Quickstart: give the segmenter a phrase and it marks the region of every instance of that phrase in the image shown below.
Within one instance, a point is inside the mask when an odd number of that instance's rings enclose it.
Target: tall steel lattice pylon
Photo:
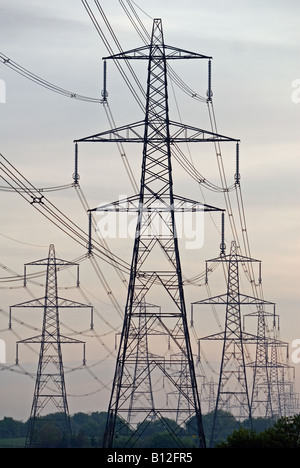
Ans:
[[[246,365],[253,369],[253,378],[252,387],[251,406],[252,416],[270,417],[274,418],[277,416],[275,408],[275,403],[278,397],[278,382],[271,380],[273,370],[272,361],[272,351],[269,357],[269,350],[276,349],[280,347],[286,347],[289,345],[281,341],[271,334],[269,325],[267,321],[269,317],[273,322],[273,330],[276,326],[275,304],[273,304],[273,313],[267,312],[266,307],[261,305],[257,307],[257,311],[246,315],[243,317],[257,317],[257,338],[255,358],[254,362],[250,362]],[[277,398],[273,397],[277,394]]]
[[[26,266],[46,266],[46,278],[45,297],[14,305],[9,308],[44,308],[42,334],[34,337],[17,342],[17,355],[16,362],[19,363],[18,350],[18,344],[40,344],[40,352],[33,400],[26,442],[26,448],[38,448],[44,445],[41,438],[44,432],[48,430],[51,425],[51,417],[47,418],[47,414],[54,411],[60,415],[55,418],[55,423],[59,425],[58,430],[58,437],[62,446],[69,447],[71,443],[71,430],[65,382],[63,362],[61,344],[82,344],[84,349],[83,365],[85,362],[85,343],[76,339],[61,335],[60,329],[59,308],[88,308],[92,310],[91,306],[58,297],[58,284],[57,275],[58,269],[70,266],[78,266],[78,264],[56,258],[54,245],[50,244],[48,258],[25,264],[24,285],[26,285]],[[79,279],[77,275],[77,283],[79,286]],[[10,312],[10,327],[11,325],[11,310]],[[44,413],[46,408],[49,413]],[[93,328],[93,322],[90,327]]]
[[[181,142],[226,141],[237,141],[230,138],[169,120],[167,77],[167,60],[188,59],[211,59],[206,56],[165,45],[161,19],[154,19],[150,45],[112,56],[106,59],[121,60],[148,60],[148,72],[145,115],[144,120],[75,141],[77,154],[77,142],[130,142],[143,144],[143,153],[140,192],[136,195],[93,210],[100,211],[137,212],[138,214],[124,320],[108,412],[108,417],[104,440],[104,447],[133,447],[151,422],[160,420],[176,446],[182,447],[187,424],[197,447],[205,447],[205,443],[199,397],[187,322],[181,265],[175,219],[175,212],[202,213],[206,211],[220,211],[216,208],[174,195],[171,160],[172,148]],[[165,296],[161,299],[170,303],[159,308],[151,305],[165,291]]]
[[[257,317],[257,339],[255,359],[254,363],[249,363],[248,366],[253,367],[253,380],[252,389],[251,406],[252,416],[259,414],[265,417],[273,417],[272,401],[271,396],[271,389],[268,368],[268,348],[269,344],[267,334],[267,314],[263,307],[259,306],[257,311],[247,315]],[[275,312],[272,316],[275,317]]]
[[[242,294],[240,290],[239,263],[244,265],[251,262],[261,262],[238,254],[238,250],[234,240],[231,244],[230,254],[226,255],[221,253],[220,257],[207,261],[210,262],[226,262],[228,266],[227,281],[227,293],[222,295],[195,302],[192,306],[209,304],[226,306],[225,323],[225,331],[201,338],[201,340],[221,340],[223,344],[218,386],[210,444],[212,446],[214,442],[214,436],[219,410],[230,411],[235,415],[237,419],[243,419],[248,418],[251,426],[252,416],[251,399],[248,384],[246,369],[246,344],[252,344],[257,345],[258,336],[243,332],[242,327],[242,323],[241,306],[248,305],[252,305],[260,308],[275,304],[265,300]]]

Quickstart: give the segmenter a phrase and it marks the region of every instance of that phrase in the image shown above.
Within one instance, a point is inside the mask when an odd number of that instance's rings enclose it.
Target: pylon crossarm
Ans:
[[[30,266],[47,266],[48,264],[48,258],[44,258],[46,259],[42,259],[24,264],[25,267]],[[79,264],[77,263],[64,260],[60,259],[55,257],[55,262],[57,266],[78,266]]]
[[[224,340],[225,334],[225,332],[222,332],[218,333],[206,336],[199,339],[198,338],[198,343],[200,343],[200,341],[207,340]]]
[[[149,60],[150,56],[154,60],[161,59],[162,50],[167,60],[168,59],[174,60],[179,59],[212,59],[212,57],[182,49],[164,44],[155,48],[148,45],[122,52],[121,53],[105,57],[103,57],[103,60],[124,60],[122,59],[131,60]]]
[[[223,255],[219,257],[211,259],[206,261],[207,263],[212,262],[231,262],[233,258],[235,262],[244,263],[250,263],[254,262],[261,263],[261,260],[256,259],[241,255],[237,254],[233,254],[235,255],[233,256],[230,254],[226,255]]]
[[[172,211],[177,212],[196,212],[219,211],[224,211],[224,210],[195,200],[189,199],[185,197],[174,195],[173,199],[174,203],[170,207],[170,201],[169,197],[165,195],[159,196],[145,196],[142,205],[140,201],[140,195],[135,195],[120,200],[91,209],[90,212],[138,212],[142,210],[149,213],[162,212],[171,213]]]
[[[61,344],[85,344],[85,342],[84,341],[69,337],[62,335],[60,335],[59,339]]]
[[[40,344],[43,337],[42,335],[39,335],[37,336],[18,341],[17,344]]]
[[[44,307],[44,301],[45,297],[41,297],[43,298],[39,298],[27,301],[17,304],[10,306],[10,309],[15,308],[24,308],[22,307],[32,308],[39,307],[37,308]]]
[[[238,301],[234,301],[234,304],[241,305],[274,305],[274,303],[261,299],[251,296],[245,295],[240,293],[239,295],[239,299]],[[206,305],[210,304],[217,305],[223,305],[228,303],[228,294],[224,294],[198,301],[192,303],[192,306],[199,305]]]
[[[174,195],[174,211],[177,212],[198,212],[219,211],[225,211],[222,209],[209,205],[190,199],[176,195]]]
[[[191,143],[196,142],[236,142],[241,141],[230,137],[206,130],[189,125],[174,121],[170,121],[170,140],[171,144],[176,143],[187,142]]]
[[[189,142],[189,143],[210,142],[238,142],[239,140],[226,136],[192,126],[173,121],[169,122],[169,136],[165,135],[162,130],[160,131],[154,131],[145,138],[145,121],[140,121],[88,136],[74,141],[75,143],[84,142],[99,142],[108,143],[112,142],[129,143],[144,143],[148,140],[151,144],[167,142],[171,144]]]
[[[39,344],[43,343],[48,344],[57,344],[58,342],[58,338],[53,336],[45,337],[41,335],[37,335],[39,336],[29,338],[22,340],[18,341],[17,344]],[[66,337],[60,334],[59,339],[59,343],[62,344],[85,344],[85,342],[80,340],[75,339],[70,337]]]
[[[80,139],[74,141],[75,143],[84,142],[133,142],[138,143],[143,142],[145,122],[143,121],[139,121],[137,122],[99,133]]]
[[[54,245],[52,243],[49,248],[48,258],[29,263],[25,265],[24,274],[24,284],[26,287],[26,267],[46,265],[46,276],[45,297],[17,304],[11,307],[20,307],[33,308],[37,307],[43,309],[43,322],[41,335],[36,336],[17,342],[16,362],[18,365],[18,348],[19,344],[40,344],[40,349],[38,367],[37,371],[35,388],[26,442],[26,446],[31,447],[39,447],[39,441],[38,434],[40,427],[36,426],[37,418],[49,403],[53,403],[57,410],[64,415],[65,423],[64,431],[67,437],[66,443],[68,447],[71,442],[71,428],[70,424],[64,373],[61,344],[83,344],[83,364],[85,364],[85,342],[71,337],[62,335],[60,329],[59,308],[80,308],[87,307],[93,310],[91,306],[59,297],[58,294],[58,275],[59,267],[77,266],[77,285],[79,285],[79,264],[66,261],[56,258]],[[50,381],[54,383],[56,388],[48,388],[45,395],[44,390]],[[10,326],[11,324],[11,314],[10,316]]]
[[[46,303],[46,298],[44,297],[42,298],[34,299],[10,306],[9,313],[9,329],[11,329],[12,319],[12,308],[44,308]],[[57,308],[87,308],[91,310],[91,323],[90,328],[93,329],[93,306],[92,306],[75,301],[57,297]]]

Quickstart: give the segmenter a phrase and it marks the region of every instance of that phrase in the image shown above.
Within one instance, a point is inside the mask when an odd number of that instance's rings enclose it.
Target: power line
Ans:
[[[114,52],[102,29],[91,8],[89,5],[87,0],[82,0],[82,3],[86,10],[100,37],[104,44],[109,54],[113,55]],[[134,97],[136,101],[142,110],[144,110],[143,102],[141,98],[136,90],[132,84],[126,73],[123,69],[118,61],[115,61],[115,64],[124,80]],[[118,41],[104,12],[99,3],[100,2],[95,2],[96,6],[102,17],[117,47],[117,49],[120,53],[122,50],[119,41]],[[137,78],[131,67],[127,61],[126,65],[129,66],[130,71],[134,80],[139,87],[140,91],[144,94],[144,90],[140,86]]]
[[[37,196],[38,191],[12,164],[2,155],[0,155],[0,176],[12,189],[16,189],[17,193],[55,225],[78,243],[86,248],[88,244],[88,234],[77,225],[43,195]],[[128,272],[130,268],[130,265],[119,257],[106,250],[105,248],[95,241],[94,246],[94,254],[98,256],[111,265],[117,265],[123,272]]]
[[[31,72],[2,53],[0,51],[0,61],[5,65],[14,71],[33,82],[49,90],[64,96],[70,98],[77,100],[89,102],[94,103],[101,103],[101,99],[93,98],[78,94],[78,93],[71,92],[67,90],[53,84],[46,80]]]
[[[131,1],[127,0],[128,5],[129,4],[133,4],[132,3],[141,11],[149,18],[151,19],[152,22],[154,18],[152,17],[144,10],[138,5],[137,4],[137,3],[132,0]],[[148,35],[149,37],[150,40],[150,35]]]

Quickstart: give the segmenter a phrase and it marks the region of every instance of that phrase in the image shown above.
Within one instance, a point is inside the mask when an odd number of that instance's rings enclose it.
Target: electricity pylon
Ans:
[[[59,313],[59,308],[88,308],[92,310],[91,306],[58,297],[58,286],[57,273],[59,268],[80,265],[56,258],[54,245],[50,244],[48,258],[25,264],[24,285],[26,285],[26,266],[46,266],[46,284],[44,297],[10,306],[10,327],[11,325],[11,308],[44,308],[42,335],[22,340],[17,343],[17,354],[16,361],[18,365],[18,344],[40,344],[40,352],[33,400],[26,442],[26,447],[31,448],[41,447],[40,435],[47,430],[47,426],[51,424],[51,418],[43,417],[45,408],[51,411],[55,410],[61,416],[55,418],[55,422],[59,421],[59,429],[61,433],[61,439],[66,447],[71,445],[71,430],[66,390],[61,344],[82,344],[84,349],[83,365],[85,363],[85,342],[61,335]],[[77,275],[77,285],[79,285],[79,279]],[[93,325],[91,320],[91,329]]]
[[[268,367],[268,354],[269,344],[267,334],[268,327],[267,326],[267,314],[264,307],[258,306],[257,311],[247,315],[257,317],[257,338],[255,358],[254,363],[249,363],[246,365],[253,368],[253,378],[251,402],[251,407],[252,415],[256,414],[266,418],[273,417],[273,411],[271,395],[271,388]],[[273,317],[273,322],[275,319],[275,311]]]
[[[257,336],[255,335],[243,332],[242,327],[241,305],[254,305],[258,307],[274,304],[267,301],[240,293],[239,263],[245,264],[260,261],[247,257],[238,254],[236,244],[233,240],[231,244],[230,254],[225,256],[224,249],[220,256],[207,262],[225,262],[228,264],[227,283],[227,293],[222,295],[195,302],[191,306],[209,304],[226,306],[225,325],[224,333],[222,332],[201,338],[201,340],[219,340],[223,341],[223,348],[220,368],[218,388],[215,407],[212,431],[210,445],[214,440],[214,433],[218,415],[218,411],[230,408],[237,418],[244,417],[248,417],[251,425],[252,417],[251,402],[247,379],[246,368],[245,348],[246,344],[257,344]]]
[[[288,347],[288,344],[276,338],[276,335],[270,333],[270,328],[267,322],[270,317],[273,322],[271,329],[275,330],[276,324],[275,304],[273,304],[274,312],[267,312],[266,307],[261,305],[257,306],[257,311],[246,315],[243,317],[257,317],[257,328],[255,360],[246,364],[253,369],[253,379],[252,386],[251,407],[252,415],[268,418],[273,418],[278,417],[278,411],[276,407],[276,402],[280,400],[278,376],[275,372],[275,377],[274,379],[273,351],[280,347]]]
[[[167,79],[167,60],[198,59],[211,59],[206,56],[165,45],[161,19],[154,19],[150,45],[107,57],[113,60],[147,60],[148,66],[145,118],[141,121],[81,139],[75,142],[96,142],[143,143],[141,183],[139,194],[92,210],[112,212],[138,212],[126,307],[123,326],[108,412],[108,416],[104,440],[104,447],[124,446],[132,448],[151,421],[160,420],[178,447],[183,447],[182,437],[187,423],[192,432],[196,447],[206,447],[193,358],[187,322],[181,265],[175,219],[175,212],[199,213],[206,211],[219,211],[219,209],[174,194],[171,159],[173,149],[181,142],[196,142],[237,141],[230,138],[170,120],[169,113]],[[158,312],[144,305],[151,301],[147,298],[152,294],[156,300],[160,290],[167,293],[163,300],[169,299],[170,304]],[[180,408],[180,424],[171,425],[169,417],[178,421],[178,404]],[[144,391],[143,405],[138,404],[142,397],[140,388]],[[163,382],[164,392],[156,390]]]
[[[295,413],[297,411],[290,411],[296,400],[296,395],[292,395],[293,382],[290,379],[289,374],[292,369],[294,374],[293,381],[295,378],[295,368],[288,363],[288,343],[283,342],[277,338],[279,333],[278,329],[274,326],[272,331],[273,339],[270,348],[270,352],[268,368],[269,373],[271,397],[272,401],[272,406],[274,418],[277,418],[289,416]],[[282,346],[286,346],[286,358],[287,362],[285,362],[280,349]]]
[[[137,345],[135,365],[133,381],[134,388],[132,388],[132,392],[130,398],[130,403],[128,415],[128,424],[135,420],[137,408],[146,407],[150,408],[153,416],[155,414],[151,375],[150,369],[151,369],[150,361],[155,357],[149,353],[149,348],[148,344],[149,338],[149,333],[151,333],[151,328],[149,329],[149,325],[147,317],[147,312],[149,313],[150,308],[157,307],[143,302],[140,307],[138,326],[133,332],[134,334],[133,339]]]

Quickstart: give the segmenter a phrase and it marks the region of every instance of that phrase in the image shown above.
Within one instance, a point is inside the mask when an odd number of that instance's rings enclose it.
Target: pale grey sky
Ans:
[[[151,32],[152,18],[162,18],[166,44],[212,56],[214,104],[219,133],[240,139],[240,161],[241,181],[252,256],[262,260],[263,282],[265,298],[276,303],[281,320],[281,338],[289,343],[300,338],[299,297],[299,141],[300,103],[292,102],[293,82],[300,78],[299,55],[300,36],[299,27],[300,6],[298,1],[213,0],[208,2],[192,0],[153,1],[138,0],[137,4],[148,14],[139,13],[147,29]],[[40,188],[71,183],[74,163],[74,140],[109,128],[103,106],[74,100],[53,93],[27,80],[0,63],[0,78],[6,82],[6,104],[0,104],[0,151],[28,180]],[[80,0],[56,0],[49,3],[43,0],[0,0],[0,52],[37,75],[62,88],[84,95],[99,98],[102,88],[102,57],[108,54]],[[21,274],[24,263],[46,257],[50,243],[54,243],[60,257],[70,260],[85,254],[84,250],[51,224],[18,195],[1,191],[0,263]],[[111,146],[80,146],[80,180],[82,189],[91,208],[101,203],[117,200],[120,194],[131,195],[133,191],[116,148]],[[121,319],[114,310],[91,265],[86,260],[82,265],[82,284],[88,297],[104,319],[97,317],[96,322],[99,339],[86,336],[88,360],[104,362],[95,367],[95,376],[108,384],[115,360],[114,341],[115,330],[120,329]],[[5,389],[0,408],[0,418],[6,415],[25,419],[29,413],[34,381],[21,374],[13,374],[2,371],[0,375],[0,384]],[[109,100],[117,126],[140,120],[142,114],[113,65],[109,62],[108,71]],[[175,88],[179,117],[170,85],[172,119],[210,130],[206,104],[196,102]],[[118,1],[100,2],[124,50],[141,46],[142,42],[126,17]],[[219,252],[219,232],[208,219],[205,243],[196,256],[183,255],[186,278],[205,269],[205,260],[217,256]],[[65,191],[46,194],[50,200],[84,229],[88,227],[86,217],[74,188]],[[195,63],[179,64],[175,70],[193,90],[205,96],[207,88],[207,65]],[[192,156],[197,169],[215,184],[220,184],[213,150],[192,147]],[[0,307],[6,311],[10,305],[32,298],[19,282],[2,284]],[[15,323],[17,336],[6,330],[0,336],[7,344],[7,364],[14,363],[15,341],[34,335],[33,330]],[[99,410],[105,410],[109,391],[103,397],[101,392],[89,398],[70,398],[70,411],[93,410],[99,401]],[[175,168],[175,192],[203,200],[198,186]],[[222,149],[228,184],[232,185],[234,173],[234,146]],[[125,301],[126,289],[120,286],[113,272],[101,265],[122,307]],[[209,311],[205,316],[205,324],[197,317],[197,336],[218,331]],[[89,318],[78,313],[74,322],[70,313],[61,320],[77,330],[88,330]],[[127,245],[112,240],[110,248],[130,262],[132,243],[129,239]],[[19,319],[38,328],[42,311],[29,314],[23,310],[16,312]],[[128,147],[128,158],[138,181],[140,168],[140,154]],[[205,191],[206,203],[224,207],[224,196]],[[195,288],[187,292],[187,302],[205,298],[207,294],[205,288]],[[85,394],[85,386],[80,385],[81,375],[72,377],[70,394]],[[85,383],[91,393],[101,385],[95,378],[88,374]],[[84,302],[82,296],[77,290],[67,289],[62,295]],[[35,363],[38,357],[24,348],[22,362]],[[142,81],[147,77],[144,63],[134,65]],[[223,289],[220,280],[211,276],[210,283],[212,290]],[[43,295],[43,286],[32,285],[31,292],[39,297]],[[7,329],[7,319],[0,315],[0,330]],[[227,222],[226,237],[228,250],[232,236]],[[26,404],[19,404],[24,384]],[[0,277],[11,276],[3,268]],[[300,370],[296,367],[298,391]],[[66,350],[66,361],[74,356]],[[109,360],[105,359],[109,351],[113,352]]]

